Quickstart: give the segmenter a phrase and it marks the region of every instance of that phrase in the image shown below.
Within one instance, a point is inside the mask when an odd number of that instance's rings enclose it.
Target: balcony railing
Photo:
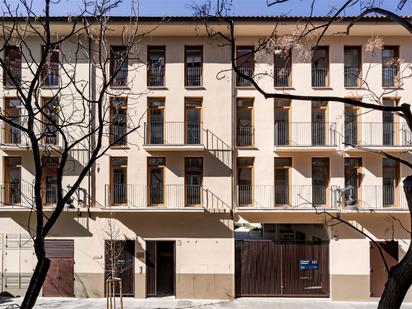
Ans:
[[[123,146],[127,145],[127,134],[126,136],[127,131],[127,127],[121,126],[112,125],[110,129],[110,142],[112,145],[119,146]]]
[[[382,86],[385,87],[393,87],[397,85],[398,75],[398,67],[396,66],[383,66],[382,69]]]
[[[312,67],[312,87],[323,87],[328,86],[328,68],[326,68]]]
[[[192,87],[201,86],[202,84],[202,68],[200,67],[193,67],[187,66],[186,69],[186,86]]]
[[[105,188],[106,201],[105,203],[106,207],[113,207],[118,206],[134,208],[159,207],[172,208],[181,208],[193,206],[206,206],[207,201],[211,200],[211,196],[208,190],[204,189],[201,185],[175,185],[153,186],[129,184],[123,185],[106,185]]]
[[[164,86],[164,78],[165,70],[164,66],[160,65],[153,65],[149,67],[148,76],[148,86]]]
[[[145,123],[145,128],[144,137],[146,145],[203,145],[203,127],[202,123],[169,122],[152,122],[150,123]]]
[[[247,76],[253,77],[254,73],[254,64],[244,64],[240,66],[238,68],[239,72]],[[251,86],[251,85],[250,81],[238,75],[237,78],[237,86],[244,87]]]
[[[123,87],[127,86],[128,74],[128,70],[126,66],[125,68],[121,68],[114,77],[111,84],[112,87]]]
[[[336,123],[312,122],[286,122],[281,121],[275,122],[274,129],[275,136],[274,137],[274,142],[275,146],[287,146],[291,147],[298,146],[310,147],[329,146],[336,146]]]
[[[59,64],[57,63],[49,63],[51,64],[46,64],[43,69],[42,76],[43,80],[42,81],[42,85],[45,86],[58,86],[59,84]]]
[[[324,186],[300,185],[294,185],[290,186],[284,185],[237,185],[237,199],[238,207],[267,208],[274,208],[272,209],[287,207],[300,209],[305,208],[313,208],[312,203],[316,206],[323,207],[332,208],[332,189]]]
[[[356,207],[360,209],[408,209],[406,197],[402,187],[398,188],[388,185],[362,185],[361,187],[356,189],[358,198],[355,197],[352,190],[349,190],[350,194],[337,193],[335,196],[336,197],[337,207]]]
[[[275,70],[274,83],[275,81],[275,87],[286,87],[290,86],[290,80],[291,68],[287,67],[280,68],[276,67]]]
[[[412,147],[412,134],[408,127],[405,123],[382,123],[362,122],[360,126],[355,123],[346,125],[345,130],[345,141],[356,141],[355,145],[361,146],[378,147]]]
[[[241,126],[237,128],[237,146],[241,146],[239,147],[246,146],[253,146],[254,144],[254,127],[252,126]]]
[[[14,207],[21,207],[30,208],[34,207],[34,188],[33,184],[27,183],[2,183],[0,186],[1,202],[1,206]],[[57,185],[53,184],[41,186],[43,206],[54,206],[57,202]]]
[[[345,66],[344,69],[344,86],[347,87],[355,87],[359,86],[359,77],[360,71],[359,67],[355,66]]]
[[[12,78],[10,76],[11,74],[20,85],[21,77],[21,64],[7,64],[7,66],[10,72],[10,74],[8,73],[4,70],[4,85],[7,87],[14,87],[16,86],[14,82],[13,84]]]

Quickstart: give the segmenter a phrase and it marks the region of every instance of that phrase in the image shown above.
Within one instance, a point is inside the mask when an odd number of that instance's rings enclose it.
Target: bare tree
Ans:
[[[395,88],[378,93],[368,85],[368,71],[363,79],[355,72],[356,76],[367,95],[362,95],[366,100],[336,96],[323,96],[288,93],[287,88],[272,92],[265,90],[259,82],[262,77],[270,77],[274,79],[285,79],[285,71],[256,73],[252,69],[248,69],[248,64],[252,64],[255,58],[261,54],[274,54],[277,50],[287,54],[290,49],[295,49],[300,57],[309,62],[313,55],[313,50],[322,42],[326,35],[349,35],[352,27],[366,16],[373,14],[381,15],[405,28],[408,32],[412,33],[412,24],[409,18],[402,17],[397,13],[379,7],[379,1],[372,0],[367,2],[356,0],[347,0],[331,10],[328,17],[315,21],[310,17],[317,14],[314,10],[316,0],[312,0],[310,12],[304,17],[296,19],[296,29],[291,35],[281,35],[277,32],[280,26],[278,19],[273,18],[273,30],[267,35],[260,38],[253,48],[238,54],[237,49],[236,20],[231,14],[232,1],[228,0],[219,0],[215,1],[208,1],[199,6],[194,6],[195,14],[204,25],[209,36],[218,40],[221,46],[229,48],[231,57],[231,71],[235,72],[237,80],[252,86],[265,98],[320,102],[333,101],[370,110],[374,110],[393,113],[404,119],[409,131],[412,131],[412,115],[409,103],[401,103],[393,106],[383,105],[383,97],[400,89],[404,79],[411,78],[410,65],[402,73],[402,79],[395,81]],[[408,250],[400,262],[390,269],[384,259],[384,263],[389,272],[384,292],[379,303],[379,308],[399,308],[406,294],[412,283],[412,249],[411,244]],[[332,28],[335,23],[342,22],[345,10],[355,5],[361,5],[361,12],[357,17],[346,19],[347,24],[345,33],[333,33]],[[408,175],[403,182],[409,211],[412,215],[412,175]],[[374,151],[363,147],[364,150],[375,152],[402,164],[412,169],[412,162],[383,151]],[[374,37],[368,43],[371,54],[382,45],[381,39]],[[339,217],[328,213],[330,219],[347,225],[357,230],[355,226]],[[293,3],[293,0],[267,0],[266,3],[268,7],[287,2]],[[399,59],[394,57],[392,64],[399,73]],[[408,0],[398,1],[398,9],[402,11]],[[358,144],[346,143],[351,146],[359,148]],[[217,77],[219,78],[226,71],[221,71]],[[316,213],[326,213],[318,211],[315,207]],[[383,259],[382,249],[378,247],[380,251]]]
[[[28,229],[32,232],[37,263],[21,308],[33,308],[50,266],[45,250],[45,239],[56,224],[66,205],[73,205],[73,199],[82,187],[85,177],[94,171],[95,162],[105,154],[111,146],[124,144],[128,136],[139,128],[140,124],[118,112],[117,106],[125,103],[112,101],[125,95],[133,102],[140,94],[132,92],[133,79],[129,71],[137,70],[143,64],[137,57],[137,43],[152,30],[141,31],[138,27],[138,12],[132,6],[129,17],[116,24],[109,16],[112,10],[121,5],[121,0],[83,1],[83,5],[78,15],[65,18],[54,18],[50,16],[51,6],[58,5],[59,1],[44,0],[42,16],[36,15],[33,1],[21,0],[10,3],[5,1],[3,8],[3,16],[0,20],[0,53],[5,54],[0,59],[0,66],[3,72],[3,79],[9,95],[17,98],[22,112],[19,116],[1,110],[0,120],[24,141],[12,142],[30,148],[34,164],[34,184],[33,195],[25,198],[31,201],[30,206],[36,224]],[[74,177],[69,179],[65,172],[76,153],[83,151],[87,152],[87,158]],[[54,207],[50,213],[45,211],[45,199],[52,199]],[[48,169],[53,171],[49,182],[45,183],[44,179]],[[34,50],[33,45],[42,49],[40,55]],[[36,1],[36,10],[40,4]]]

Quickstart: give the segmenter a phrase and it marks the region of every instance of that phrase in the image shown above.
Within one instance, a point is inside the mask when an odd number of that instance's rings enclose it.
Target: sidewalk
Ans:
[[[168,308],[175,309],[215,309],[219,308],[250,309],[266,309],[270,308],[289,309],[327,309],[331,308],[348,309],[373,309],[377,307],[377,303],[355,302],[338,302],[325,299],[301,299],[279,298],[242,298],[231,301],[221,300],[177,300],[169,298],[155,298],[140,300],[142,299],[126,298],[124,304],[124,309],[136,309],[140,308],[149,309],[164,309]],[[35,308],[40,309],[48,308],[69,309],[97,309],[106,308],[106,299],[55,298],[39,298]],[[0,309],[13,308],[13,304],[19,304],[22,299],[16,298],[10,299],[0,298]],[[407,309],[412,309],[412,304],[407,304],[401,307]]]

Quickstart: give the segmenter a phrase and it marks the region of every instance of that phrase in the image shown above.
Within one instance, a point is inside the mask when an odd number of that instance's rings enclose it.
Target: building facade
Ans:
[[[123,285],[123,295],[142,298],[173,295],[177,298],[210,298],[227,299],[244,296],[286,296],[329,297],[336,300],[373,300],[382,293],[386,273],[374,240],[381,244],[389,265],[401,259],[409,245],[409,214],[401,180],[411,173],[407,168],[375,152],[381,150],[407,160],[411,160],[412,136],[403,119],[394,114],[351,107],[338,102],[265,99],[254,87],[231,71],[230,48],[207,36],[203,28],[192,18],[172,18],[143,39],[129,57],[127,65],[114,80],[109,98],[111,126],[104,145],[115,142],[104,157],[100,158],[49,236],[46,247],[52,266],[42,293],[48,296],[104,297],[110,250],[118,248],[116,262]],[[349,97],[372,103],[392,105],[408,102],[412,87],[408,71],[411,64],[412,44],[403,28],[384,19],[366,18],[354,27],[349,36],[327,35],[308,60],[298,48],[260,52],[242,61],[240,68],[245,74],[254,76],[265,91],[309,95]],[[0,250],[1,290],[20,295],[26,288],[35,264],[35,259],[29,234],[31,228],[30,196],[34,179],[33,162],[27,142],[19,132],[2,123],[0,172],[3,178],[0,212]],[[261,38],[273,30],[273,18],[236,18],[237,59],[249,53]],[[24,113],[15,98],[16,94],[3,73],[0,93],[3,108],[10,115]],[[55,172],[51,159],[44,175],[44,205],[52,209],[55,198]],[[28,51],[9,46],[2,56],[15,66],[23,79],[30,75],[28,66],[18,55]],[[58,82],[59,68],[50,68],[40,95],[46,104],[64,104],[64,95],[59,102],[47,102]],[[68,187],[73,183],[79,169],[88,159],[88,151],[75,151],[72,156],[73,164],[64,179]],[[279,36],[291,34],[299,19],[283,18],[279,26]],[[92,81],[92,68],[86,57],[76,68],[82,79]],[[120,37],[112,36],[110,44],[113,55],[122,50]],[[41,42],[27,38],[31,52],[40,56]],[[130,125],[140,128],[125,138],[115,140]],[[48,144],[60,144],[57,133],[46,134]],[[378,34],[383,42],[381,46],[371,48],[371,38]],[[157,18],[139,18],[145,27],[158,23]],[[350,222],[358,231],[330,218],[329,214]],[[333,30],[341,30],[349,21],[343,19]],[[112,18],[114,26],[126,22],[121,18]],[[64,21],[55,18],[56,28]]]

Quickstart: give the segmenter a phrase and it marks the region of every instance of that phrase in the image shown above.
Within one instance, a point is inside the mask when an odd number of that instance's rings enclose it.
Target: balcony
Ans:
[[[20,63],[16,63],[14,64],[7,64],[9,70],[11,74],[7,74],[6,70],[5,72],[4,70],[4,86],[8,88],[14,87],[16,86],[14,82],[13,84],[12,78],[9,76],[12,75],[16,81],[20,84],[21,80],[21,65]]]
[[[312,67],[312,87],[325,87],[329,86],[328,79],[328,68],[314,67]]]
[[[318,151],[323,151],[327,149],[333,149],[337,147],[336,138],[336,123],[312,122],[286,122],[281,121],[275,122],[274,129],[274,139],[275,151],[307,150],[306,147],[311,147],[311,151],[320,150]]]
[[[200,67],[192,67],[188,66],[187,68],[186,66],[186,84],[184,84],[188,87],[198,87],[202,86],[202,68]]]
[[[209,190],[199,185],[170,184],[162,186],[151,186],[135,184],[127,184],[123,185],[105,185],[105,208],[115,209],[118,208],[125,208],[147,210],[159,210],[164,209],[191,210],[216,209],[230,209],[230,206],[224,203]]]
[[[363,122],[360,124],[347,124],[345,128],[345,142],[350,141],[355,142],[354,146],[376,148],[385,148],[388,150],[397,150],[393,148],[405,147],[407,148],[412,147],[412,134],[408,127],[405,123],[381,123]]]
[[[254,64],[244,64],[240,66],[238,68],[239,72],[247,76],[253,77],[254,71]],[[250,81],[241,77],[242,76],[237,76],[237,80],[236,85],[239,87],[250,87],[251,85]]]
[[[398,75],[398,67],[396,66],[383,66],[382,69],[382,86],[385,87],[396,87],[398,83],[399,76]]]
[[[360,76],[360,71],[359,67],[355,66],[345,66],[344,69],[344,86],[347,87],[357,87],[359,86]]]
[[[382,185],[362,185],[357,191],[358,198],[353,196],[353,189],[347,190],[349,194],[344,194],[342,189],[338,190],[334,189],[336,199],[336,206],[344,209],[375,210],[408,210],[406,197],[402,187],[396,188],[394,186]]]
[[[20,130],[10,125],[4,123],[1,127],[0,142],[0,148],[10,150],[25,150],[30,149],[31,145],[30,141],[26,134]]]
[[[149,67],[148,74],[148,86],[155,87],[161,87],[165,85],[164,82],[164,72],[165,74],[164,66],[158,65],[153,65]]]
[[[59,85],[60,76],[59,75],[59,64],[57,63],[51,63],[45,65],[42,72],[42,85],[44,86],[51,87],[55,87]]]
[[[0,183],[1,204],[1,208],[24,208],[31,209],[34,205],[34,185],[27,183],[18,184],[14,183]],[[52,207],[56,205],[57,199],[57,185],[53,184],[48,184],[43,186],[42,190],[43,194],[42,198],[44,207]]]
[[[253,146],[254,144],[254,132],[255,130],[253,126],[242,126],[237,128],[237,146],[240,147],[244,147]]]
[[[117,73],[113,78],[111,84],[112,87],[127,87],[128,77],[128,70],[127,66],[120,68],[117,72]]]
[[[204,135],[208,136],[204,132],[202,123],[169,122],[152,122],[150,123],[145,123],[144,128],[144,148],[149,151],[202,151],[205,149],[204,142]]]
[[[274,79],[275,87],[288,87],[290,86],[290,82],[291,68],[289,67],[285,67],[281,68],[275,68],[275,72]]]
[[[294,185],[290,186],[282,185],[252,185],[237,185],[237,206],[241,208],[270,209],[313,209],[312,203],[321,208],[332,208],[332,190],[324,186],[300,185]]]
[[[127,132],[127,127],[113,125],[110,129],[110,144],[114,146],[126,146],[127,144],[127,134],[126,136],[124,135],[128,133]]]

